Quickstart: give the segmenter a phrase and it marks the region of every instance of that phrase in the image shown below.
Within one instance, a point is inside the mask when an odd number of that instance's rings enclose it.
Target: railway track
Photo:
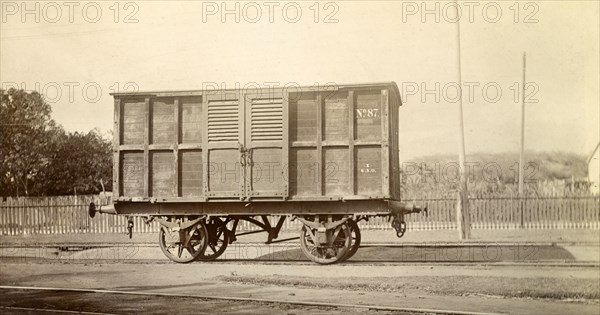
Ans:
[[[362,241],[360,248],[373,247],[405,247],[409,246],[430,247],[438,247],[442,246],[451,247],[470,247],[485,246],[489,247],[498,246],[554,246],[600,246],[600,242],[472,242],[474,241],[461,243],[453,242],[405,242],[401,243],[395,242],[366,242]],[[0,248],[11,248],[18,247],[22,248],[37,247],[104,247],[127,246],[150,247],[158,247],[156,242],[100,242],[89,243],[81,242],[56,242],[54,243],[0,243]],[[255,245],[277,247],[289,247],[291,244],[295,246],[293,242],[285,243],[281,243],[265,244],[265,242],[239,242],[233,244],[240,245]]]
[[[119,314],[102,312],[80,311],[63,309],[49,308],[26,307],[0,306],[0,310],[4,310],[3,313],[8,314],[12,311],[14,312],[41,313],[46,313],[71,314],[94,315],[121,315]]]
[[[94,289],[50,287],[8,286],[0,285],[0,292],[4,291],[39,292],[62,294],[68,294],[72,299],[72,294],[95,294],[144,297],[177,298],[186,298],[230,302],[244,302],[261,303],[273,305],[284,305],[302,308],[310,307],[317,307],[340,310],[353,309],[359,312],[366,311],[380,311],[396,312],[402,314],[453,314],[462,315],[466,314],[477,315],[496,315],[501,313],[476,312],[445,309],[402,307],[375,305],[334,303],[311,301],[297,301],[259,298],[224,296],[216,295],[183,294],[152,292],[130,291]],[[44,312],[84,314],[97,315],[105,315],[122,314],[91,311],[84,311],[65,309],[13,306],[9,306],[1,305],[0,309],[13,310]]]
[[[513,267],[517,266],[530,267],[547,267],[570,268],[596,268],[600,267],[600,263],[596,262],[579,262],[575,263],[567,262],[537,262],[521,263],[499,262],[427,262],[429,261],[416,262],[369,261],[361,260],[356,261],[350,260],[338,266],[440,266],[447,266],[466,267],[470,266],[487,267]],[[177,265],[177,263],[171,262],[163,259],[123,260],[100,259],[98,260],[58,260],[49,263],[90,264],[136,264]],[[307,261],[294,261],[254,260],[218,260],[213,262],[194,262],[190,264],[212,264],[275,265],[302,266],[315,266],[314,263]],[[20,263],[25,261],[21,258],[10,258],[0,257],[0,262],[5,263]],[[27,259],[27,263],[33,263],[48,264],[48,259]]]
[[[358,255],[345,263],[349,265],[426,265],[479,266],[538,266],[561,267],[599,267],[600,262],[596,260],[580,260],[559,258],[547,259],[536,257],[536,249],[542,246],[555,250],[561,250],[553,244],[525,244],[521,243],[489,244],[403,244],[369,243],[362,245]],[[97,243],[93,244],[77,243],[50,243],[46,244],[0,244],[0,261],[8,262],[73,263],[99,263],[112,264],[116,263],[133,264],[166,264],[173,263],[159,255],[159,247],[153,243],[118,244],[112,243]],[[244,264],[313,265],[300,252],[296,244],[274,244],[268,245],[258,242],[234,243],[223,256],[214,262],[200,262],[198,263]],[[504,257],[498,254],[504,249]],[[387,254],[380,255],[385,250]]]

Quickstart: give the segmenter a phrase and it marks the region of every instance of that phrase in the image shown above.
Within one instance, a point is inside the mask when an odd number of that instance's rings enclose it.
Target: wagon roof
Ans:
[[[398,99],[401,99],[398,87],[396,83],[392,81],[387,82],[365,83],[341,84],[333,84],[321,86],[295,86],[302,91],[315,91],[319,90],[328,91],[332,91],[332,87],[337,90],[348,88],[372,88],[387,87],[391,89]],[[194,96],[200,96],[206,91],[202,90],[159,90],[157,91],[149,91],[121,92],[111,93],[109,94],[116,97],[139,96]],[[267,90],[271,89],[276,90],[280,90],[285,87],[266,87],[261,90]],[[239,89],[226,89],[220,90],[218,91],[234,91]],[[216,90],[210,90],[212,94]]]

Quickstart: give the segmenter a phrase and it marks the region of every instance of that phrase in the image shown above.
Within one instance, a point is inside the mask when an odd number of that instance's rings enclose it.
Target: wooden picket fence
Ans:
[[[585,229],[600,229],[600,196],[540,197],[495,197],[474,197],[469,199],[470,220],[472,229],[513,229],[522,228],[555,229],[580,228]],[[427,214],[412,214],[405,217],[408,230],[452,230],[457,229],[456,210],[457,200],[453,198],[433,198],[414,201],[417,205],[426,204],[428,209]],[[362,225],[366,228],[383,229],[389,229],[390,225],[382,219],[377,218]]]
[[[471,224],[473,229],[512,229],[523,228],[556,229],[574,228],[589,229],[600,229],[600,196],[541,197],[488,197],[478,196],[470,199]],[[127,224],[127,217],[99,214],[94,219],[88,216],[87,209],[90,202],[102,205],[109,204],[111,200],[110,196],[61,196],[49,197],[8,198],[0,203],[0,235],[91,233],[125,233]],[[416,200],[416,204],[421,205],[427,204],[428,213],[406,215],[408,230],[449,230],[456,229],[456,199],[448,197]],[[362,229],[375,229],[388,230],[392,227],[386,218],[371,218],[368,222],[360,222]],[[134,217],[135,233],[153,233],[158,231],[159,226],[156,222],[146,225],[141,217]],[[295,230],[300,228],[300,222],[286,220],[283,230]],[[252,230],[257,228],[245,222],[240,222],[239,230]]]

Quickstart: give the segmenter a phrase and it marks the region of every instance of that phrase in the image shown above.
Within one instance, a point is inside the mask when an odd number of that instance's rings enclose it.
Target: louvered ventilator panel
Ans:
[[[251,141],[281,141],[283,137],[283,103],[281,98],[277,99],[253,99],[251,105]]]
[[[213,101],[208,103],[207,115],[208,121],[208,142],[234,141],[239,141],[239,110],[238,101]]]

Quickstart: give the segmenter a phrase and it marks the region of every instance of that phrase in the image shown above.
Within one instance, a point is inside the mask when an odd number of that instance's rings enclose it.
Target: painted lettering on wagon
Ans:
[[[377,108],[360,108],[355,110],[358,118],[378,118],[379,116],[379,109]]]

